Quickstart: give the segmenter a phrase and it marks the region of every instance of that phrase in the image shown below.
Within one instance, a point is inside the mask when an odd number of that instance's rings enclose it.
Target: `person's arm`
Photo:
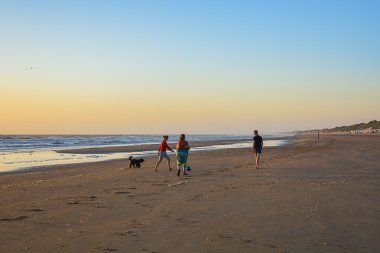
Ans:
[[[158,151],[158,156],[160,156],[161,146],[162,142],[159,146]]]
[[[187,151],[191,150],[190,149],[190,146],[189,145],[187,141],[186,146]]]
[[[167,150],[168,148],[170,151],[174,153],[173,149],[166,143]]]

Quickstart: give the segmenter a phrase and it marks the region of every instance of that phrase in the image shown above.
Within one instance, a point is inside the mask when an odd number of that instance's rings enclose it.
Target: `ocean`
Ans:
[[[161,135],[2,135],[0,138],[0,173],[20,171],[26,171],[33,168],[49,165],[68,164],[75,163],[103,161],[113,159],[126,158],[131,155],[138,156],[147,156],[156,154],[157,150],[148,150],[141,152],[131,152],[103,154],[68,154],[54,152],[58,150],[80,148],[118,146],[128,146],[150,144],[159,144],[162,139]],[[248,147],[253,144],[247,140],[252,139],[252,136],[246,135],[187,135],[188,142],[197,141],[226,140],[236,140],[235,144],[209,146],[205,147],[193,148],[192,152],[204,150],[210,150],[230,148],[239,148]],[[285,144],[286,140],[271,140],[265,142],[265,146],[276,146]],[[264,139],[272,139],[280,135],[263,135]],[[169,143],[177,140],[178,136],[169,136]]]

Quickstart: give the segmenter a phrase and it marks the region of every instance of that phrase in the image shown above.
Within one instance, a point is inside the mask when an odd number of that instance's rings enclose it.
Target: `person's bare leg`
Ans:
[[[160,156],[155,166],[155,171],[157,172],[158,171],[157,168],[158,166],[161,162],[163,158],[163,157]]]
[[[170,158],[169,157],[165,157],[167,161],[168,167],[170,171],[172,170],[170,162]]]
[[[260,153],[256,153],[256,169],[259,169],[260,155]]]

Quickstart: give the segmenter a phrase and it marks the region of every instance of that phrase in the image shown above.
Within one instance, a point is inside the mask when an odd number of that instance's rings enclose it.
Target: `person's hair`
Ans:
[[[180,136],[180,140],[185,140],[185,134],[181,134]]]
[[[169,138],[168,135],[163,135],[163,138],[167,138],[168,139]]]
[[[254,130],[254,133],[257,134],[258,134],[258,130]]]

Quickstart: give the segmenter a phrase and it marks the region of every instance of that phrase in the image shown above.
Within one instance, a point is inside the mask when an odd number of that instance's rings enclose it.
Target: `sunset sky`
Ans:
[[[216,134],[250,134],[254,128],[266,133],[284,131],[332,127],[380,119],[380,1],[279,1],[211,1],[137,0],[123,1],[89,0],[55,1],[0,1],[0,134],[159,134],[163,133]]]

